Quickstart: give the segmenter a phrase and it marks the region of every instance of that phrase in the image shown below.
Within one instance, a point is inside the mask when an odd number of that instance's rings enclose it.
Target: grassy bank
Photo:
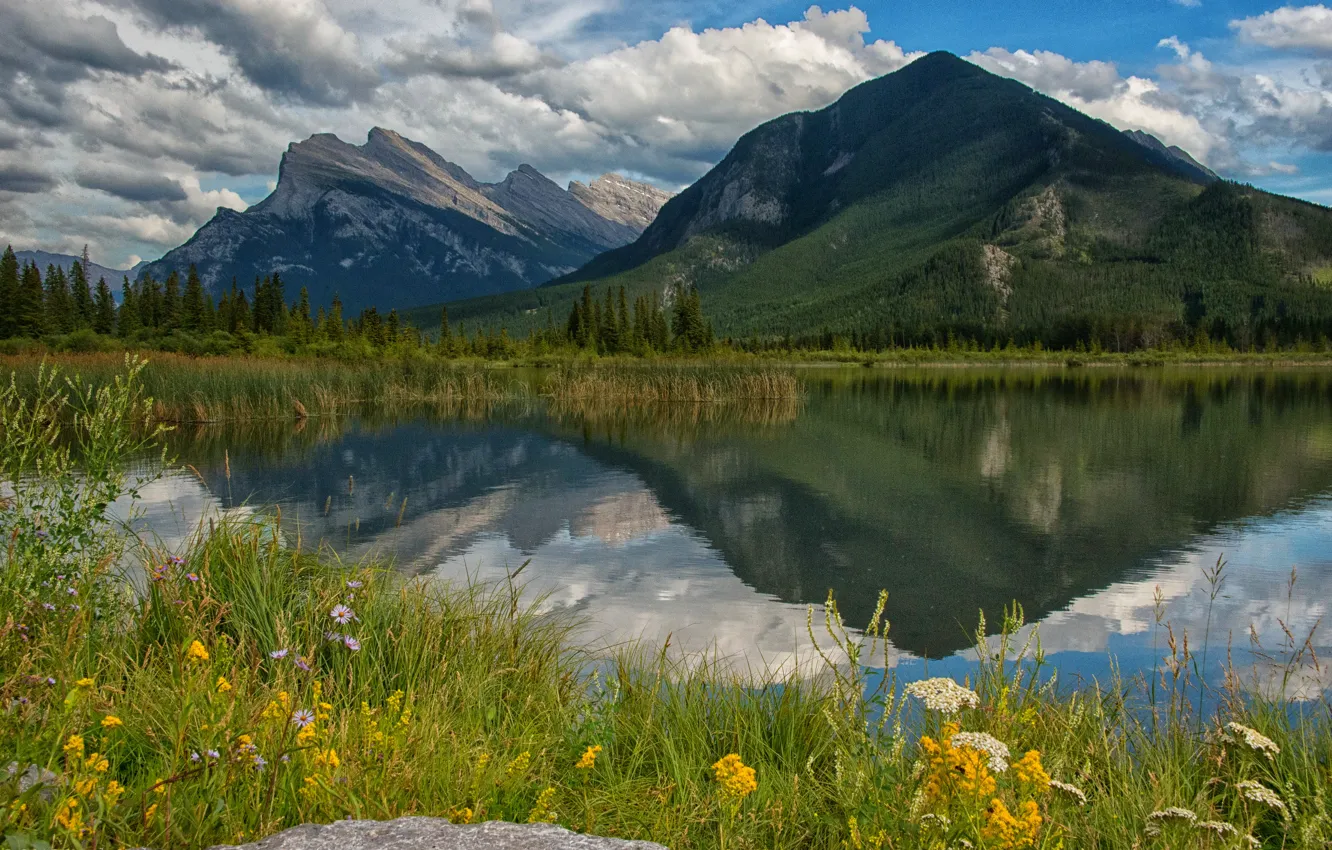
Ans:
[[[628,366],[611,364],[574,366],[528,374],[511,369],[422,358],[360,362],[315,359],[197,358],[173,354],[155,354],[139,375],[141,390],[152,402],[150,412],[154,421],[175,424],[263,420],[289,420],[375,410],[380,412],[424,408],[449,411],[486,409],[494,405],[543,398],[566,404],[590,403],[635,406],[655,404],[719,404],[800,397],[799,384],[790,370],[685,366]],[[0,358],[0,374],[7,370],[13,375],[21,394],[32,395],[42,364],[50,362],[79,375],[94,388],[109,385],[124,371],[124,355],[102,353]]]
[[[645,646],[597,657],[571,642],[572,621],[539,614],[514,581],[492,588],[405,582],[374,564],[345,564],[326,552],[300,552],[275,519],[205,527],[183,551],[165,552],[124,536],[102,514],[109,498],[133,487],[121,474],[126,460],[157,441],[138,373],[91,389],[42,377],[25,392],[0,393],[0,528],[0,772],[0,832],[13,847],[207,846],[257,838],[302,822],[422,813],[460,820],[551,820],[580,831],[656,840],[674,848],[1325,847],[1332,838],[1332,720],[1324,703],[1292,710],[1238,689],[1217,693],[1218,714],[1201,717],[1190,708],[1199,691],[1185,637],[1163,631],[1162,675],[1155,683],[1108,683],[1103,689],[1059,687],[1041,667],[1038,645],[1011,643],[1022,622],[1016,609],[993,636],[981,625],[976,679],[900,690],[870,669],[882,656],[887,625],[876,618],[866,633],[847,633],[833,604],[810,621],[838,647],[802,676],[776,680]]]

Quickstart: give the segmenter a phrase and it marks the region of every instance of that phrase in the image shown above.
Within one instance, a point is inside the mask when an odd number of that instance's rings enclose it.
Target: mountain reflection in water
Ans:
[[[149,524],[167,539],[207,511],[281,504],[288,530],[298,521],[307,546],[318,539],[350,555],[391,555],[402,570],[453,579],[497,579],[531,558],[525,577],[550,605],[579,611],[598,640],[642,639],[735,656],[754,666],[792,664],[806,645],[804,606],[835,592],[850,625],[867,620],[879,588],[888,589],[892,665],[924,670],[928,659],[964,658],[980,610],[995,625],[1007,602],[1020,601],[1055,660],[1081,672],[1104,673],[1112,651],[1126,670],[1153,666],[1156,587],[1165,599],[1165,619],[1202,642],[1209,600],[1201,569],[1225,556],[1227,581],[1212,613],[1211,643],[1248,646],[1250,624],[1269,647],[1283,635],[1278,618],[1298,634],[1320,620],[1332,585],[1332,371],[937,370],[886,374],[862,369],[810,372],[804,405],[781,410],[680,409],[620,416],[604,409],[501,412],[470,420],[320,421],[299,428],[210,429],[175,434],[173,449],[201,475],[174,475],[148,490]]]

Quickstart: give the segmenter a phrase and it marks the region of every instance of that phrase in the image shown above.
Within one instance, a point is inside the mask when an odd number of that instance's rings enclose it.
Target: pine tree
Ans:
[[[17,331],[20,336],[35,338],[42,334],[45,320],[44,291],[40,272],[35,263],[30,261],[23,268],[18,291],[18,303],[16,311],[16,319]]]
[[[576,341],[579,346],[586,349],[596,343],[596,326],[590,285],[585,285],[582,295],[581,306],[581,317],[580,334]]]
[[[104,277],[99,279],[94,298],[92,325],[93,330],[99,334],[110,335],[115,331],[116,310],[113,295]]]
[[[617,354],[620,350],[620,329],[612,289],[607,286],[604,302],[600,316],[600,327],[601,349],[605,354]]]
[[[18,331],[19,286],[19,267],[16,255],[10,245],[0,257],[0,338],[7,338],[16,335]]]
[[[252,330],[252,316],[250,306],[244,291],[239,289],[235,292],[231,308],[231,333],[247,332]]]
[[[72,309],[72,303],[67,278],[62,268],[50,263],[44,281],[43,329],[47,333],[68,333],[74,330],[75,324]]]
[[[140,311],[134,289],[125,275],[122,286],[122,301],[116,317],[116,330],[118,337],[127,338],[133,335],[141,326]]]
[[[191,264],[187,274],[187,280],[182,302],[180,320],[181,326],[184,330],[197,333],[205,330],[206,309],[205,304],[205,295],[202,284],[195,265]]]
[[[163,323],[163,298],[161,289],[157,281],[150,276],[145,276],[138,287],[137,296],[140,327],[153,332],[161,331]]]
[[[617,314],[618,342],[620,351],[632,351],[635,345],[635,333],[627,305],[625,287],[621,284],[618,294]]]

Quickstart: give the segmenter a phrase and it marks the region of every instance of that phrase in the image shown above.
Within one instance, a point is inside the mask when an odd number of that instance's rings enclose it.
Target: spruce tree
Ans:
[[[447,357],[453,355],[453,337],[450,325],[447,307],[445,305],[441,310],[440,332],[438,346],[440,353]]]
[[[180,320],[181,327],[185,330],[197,333],[205,330],[206,309],[205,304],[205,295],[202,284],[195,265],[191,264],[187,274],[187,280],[182,302]]]
[[[16,318],[17,333],[21,336],[35,338],[42,334],[45,320],[44,291],[40,271],[34,262],[29,261],[24,267],[21,275],[17,301]]]
[[[87,275],[88,267],[86,261],[75,260],[71,267],[70,280],[73,313],[72,320],[76,328],[92,327],[93,323],[94,306],[90,282]],[[87,247],[85,245],[83,255],[87,258]]]
[[[94,298],[92,325],[93,330],[99,334],[110,335],[115,331],[116,310],[112,292],[104,277],[98,281]]]
[[[44,316],[43,330],[52,333],[68,333],[74,330],[76,326],[72,300],[66,275],[61,267],[52,264],[48,266],[45,281]]]
[[[620,353],[620,328],[615,304],[611,287],[607,287],[604,303],[601,312],[601,349],[604,353],[611,354]]]
[[[16,255],[10,245],[0,257],[0,338],[7,338],[16,335],[18,331],[19,284],[19,267]]]
[[[173,270],[168,276],[164,286],[158,323],[159,329],[168,332],[181,327],[183,310],[179,274]]]
[[[326,329],[326,336],[332,342],[341,342],[344,337],[344,324],[342,303],[336,292],[331,303],[330,311],[327,318]]]
[[[232,333],[247,332],[252,331],[252,317],[249,303],[245,294],[244,290],[237,290],[232,304],[231,317]]]
[[[128,338],[141,328],[141,312],[139,306],[139,300],[127,276],[124,276],[122,287],[122,301],[117,314],[116,329],[117,335],[122,338]]]
[[[310,302],[307,288],[303,286],[300,290],[298,300],[292,311],[289,327],[290,333],[298,343],[307,344],[312,340],[314,328],[310,313]]]

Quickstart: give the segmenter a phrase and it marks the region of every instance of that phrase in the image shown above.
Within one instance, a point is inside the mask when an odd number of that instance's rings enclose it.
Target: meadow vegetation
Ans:
[[[304,822],[420,814],[471,822],[495,819],[556,822],[579,831],[656,840],[673,848],[1322,848],[1332,841],[1332,717],[1325,702],[1292,705],[1243,688],[1238,669],[1198,712],[1198,665],[1185,637],[1158,623],[1165,658],[1150,682],[1060,683],[1015,605],[996,629],[979,623],[975,674],[968,681],[929,680],[901,687],[880,672],[890,631],[880,607],[861,631],[846,628],[833,598],[808,623],[819,663],[781,679],[712,659],[641,646],[596,654],[573,641],[575,621],[542,613],[521,587],[521,569],[496,586],[458,586],[402,578],[377,563],[345,563],[329,552],[304,551],[277,516],[209,522],[181,549],[167,552],[107,519],[108,502],[144,483],[126,476],[127,461],[162,443],[144,368],[135,363],[97,384],[45,370],[0,392],[0,829],[9,847],[203,846],[252,840]],[[1294,637],[1274,653],[1289,672],[1311,661]]]

